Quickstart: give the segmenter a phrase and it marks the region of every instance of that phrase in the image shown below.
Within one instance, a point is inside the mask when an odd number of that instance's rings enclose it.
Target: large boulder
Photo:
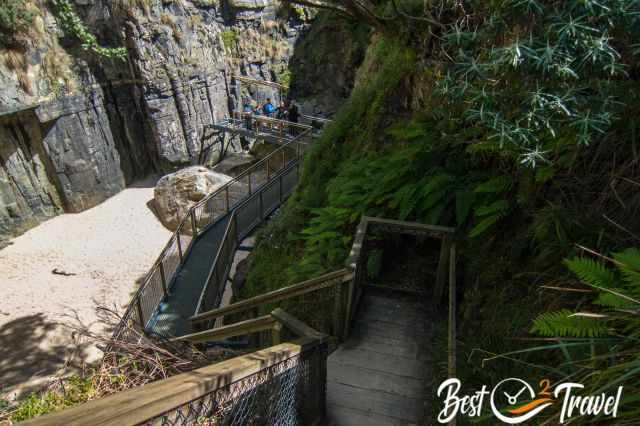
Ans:
[[[202,166],[192,166],[164,176],[158,182],[154,190],[154,201],[158,216],[164,225],[171,230],[176,230],[181,220],[188,212],[191,207],[208,195],[224,185],[232,179],[230,176],[212,171]],[[189,231],[190,227],[184,231]]]

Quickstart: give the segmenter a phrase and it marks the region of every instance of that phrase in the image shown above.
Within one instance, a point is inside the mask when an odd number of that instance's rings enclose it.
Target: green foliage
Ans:
[[[220,33],[223,44],[227,50],[232,50],[236,45],[238,39],[238,35],[236,31],[233,29],[228,29],[230,30],[225,30]]]
[[[288,87],[291,83],[292,74],[290,70],[285,68],[282,72],[278,73],[277,80],[280,83]]]
[[[4,0],[0,6],[0,43],[11,46],[15,44],[16,36],[18,34],[26,31],[33,20],[34,12],[29,10],[25,0]]]
[[[575,258],[566,260],[565,263],[569,270],[584,282],[590,285],[602,288],[611,288],[614,282],[615,278],[613,271],[609,270],[601,263],[589,258]]]
[[[127,56],[127,50],[125,47],[109,48],[100,46],[95,35],[90,32],[75,12],[73,7],[68,0],[51,0],[55,7],[57,17],[65,33],[76,38],[81,42],[81,46],[83,50],[92,52],[102,57],[109,58],[113,58],[125,60]]]
[[[565,264],[571,272],[577,276],[581,282],[597,290],[596,297],[592,303],[604,309],[610,308],[614,309],[640,307],[640,302],[634,301],[632,296],[640,293],[640,250],[633,248],[614,254],[613,258],[616,263],[616,269],[607,268],[605,264],[590,258],[580,257],[565,260]],[[565,309],[559,312],[543,313],[535,319],[532,331],[547,336],[595,337],[603,335],[606,330],[606,322],[602,319],[587,318],[571,316],[571,312]]]
[[[0,4],[0,31],[7,33],[23,30],[32,22],[33,16],[33,12],[31,12],[27,9],[25,0],[5,0],[1,6]]]
[[[85,378],[78,376],[72,376],[56,387],[40,393],[36,392],[30,394],[17,405],[10,419],[16,422],[22,421],[60,410],[87,401],[94,392],[91,378]]]
[[[567,361],[564,365],[569,367],[566,377],[560,377],[559,380],[570,378],[586,385],[585,392],[596,394],[617,385],[624,385],[626,395],[637,395],[639,390],[640,377],[638,343],[640,336],[640,320],[637,313],[640,308],[640,300],[632,296],[640,293],[640,249],[630,248],[613,254],[611,260],[600,256],[600,261],[582,257],[566,260],[565,264],[584,284],[595,290],[595,296],[588,296],[589,301],[572,299],[570,305],[575,309],[591,302],[593,306],[588,313],[577,313],[567,308],[554,312],[546,312],[539,315],[534,321],[531,331],[544,336],[555,337],[588,338],[584,343],[575,343],[588,349],[578,354],[580,362],[571,357],[566,347],[561,348]],[[627,397],[623,401],[625,408],[623,418],[637,420],[640,410],[637,399]],[[550,352],[558,349],[557,345],[532,349]],[[614,267],[607,267],[604,261],[612,261]]]
[[[469,237],[474,238],[483,234],[495,224],[508,215],[511,208],[510,202],[505,198],[505,194],[512,186],[512,182],[508,176],[497,176],[483,182],[476,186],[473,193],[478,197],[478,205],[473,209],[476,222],[475,226],[469,231]]]
[[[512,1],[470,3],[467,13],[472,19],[460,19],[446,31],[442,48],[453,57],[453,64],[439,81],[438,90],[451,111],[456,111],[455,106],[464,105],[463,117],[450,113],[449,118],[459,121],[460,125],[479,124],[489,131],[491,144],[499,150],[516,154],[523,163],[534,166],[545,162],[559,140],[586,145],[602,137],[622,111],[626,99],[614,96],[616,87],[628,74],[636,59],[631,43],[640,36],[640,3],[634,0],[603,2],[588,0],[569,0],[561,2]]]
[[[575,314],[566,308],[560,311],[544,313],[538,316],[534,321],[531,331],[544,336],[555,337],[600,337],[606,335],[608,331],[605,323],[596,319],[576,316],[571,316]]]

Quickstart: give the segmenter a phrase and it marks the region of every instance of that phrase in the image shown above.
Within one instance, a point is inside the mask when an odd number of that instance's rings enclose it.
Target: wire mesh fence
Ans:
[[[310,425],[325,417],[327,344],[323,342],[304,349],[300,354],[277,363],[238,381],[216,389],[198,398],[164,413],[143,423],[147,425],[178,426],[190,425],[243,426],[259,425],[298,426]]]

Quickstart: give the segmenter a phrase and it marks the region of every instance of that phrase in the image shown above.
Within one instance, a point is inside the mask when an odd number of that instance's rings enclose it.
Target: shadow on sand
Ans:
[[[83,353],[87,344],[65,344],[53,343],[47,337],[60,325],[46,319],[44,314],[36,314],[22,317],[0,326],[0,391],[7,391],[16,386],[25,384],[36,378],[43,378],[61,373],[63,367],[70,369],[81,368],[81,358],[73,355]],[[22,392],[29,390],[25,387]]]

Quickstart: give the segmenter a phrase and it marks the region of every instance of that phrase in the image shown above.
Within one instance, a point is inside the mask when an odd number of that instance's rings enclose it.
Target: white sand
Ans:
[[[30,344],[43,352],[53,352],[50,348],[64,346],[66,340],[71,338],[70,333],[57,324],[70,323],[77,325],[77,321],[71,318],[76,315],[85,326],[98,327],[95,307],[99,305],[116,306],[122,311],[137,286],[136,281],[143,277],[160,253],[171,234],[157,219],[146,203],[153,199],[153,189],[156,179],[151,178],[130,187],[93,208],[78,214],[65,214],[54,218],[12,240],[12,244],[0,251],[0,347],[0,352],[8,352],[7,344],[21,345],[18,329],[21,321],[29,319],[35,326],[26,325],[25,328],[46,328],[38,337],[41,341]],[[8,370],[0,365],[0,393],[17,384],[19,377],[3,378]],[[45,371],[51,376],[54,368],[44,365],[41,370],[33,366],[26,374],[28,380],[43,376],[38,372]],[[92,360],[99,355],[95,350],[85,350],[84,357]],[[51,273],[54,268],[77,275],[63,276]],[[35,330],[25,330],[25,339],[34,337]],[[48,356],[32,361],[47,363]],[[48,328],[49,322],[57,325]],[[6,340],[18,340],[13,343]]]

